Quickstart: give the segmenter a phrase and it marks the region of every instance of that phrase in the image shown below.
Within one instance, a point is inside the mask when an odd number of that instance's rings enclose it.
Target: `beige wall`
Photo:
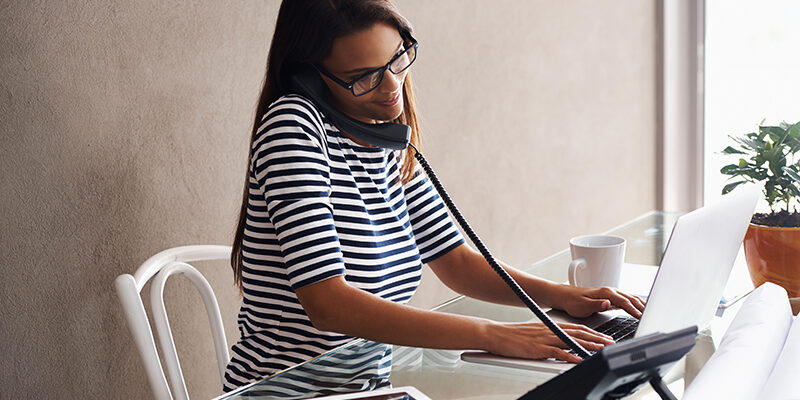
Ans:
[[[132,271],[147,257],[169,246],[202,243],[230,244],[243,181],[250,124],[279,2],[148,2],[0,2],[0,167],[1,259],[0,305],[0,397],[148,398],[150,392],[111,284],[116,275]],[[608,1],[441,1],[401,0],[398,5],[415,26],[421,49],[414,71],[425,133],[425,152],[467,218],[500,259],[522,267],[565,247],[569,236],[607,229],[656,207],[656,100],[657,42],[655,2]],[[192,397],[210,397],[219,391],[210,340],[199,297],[181,277],[167,284],[169,310]],[[210,279],[222,306],[230,342],[236,339],[235,316],[239,301],[225,263],[206,263],[197,266]],[[428,307],[448,297],[430,276],[413,303]]]

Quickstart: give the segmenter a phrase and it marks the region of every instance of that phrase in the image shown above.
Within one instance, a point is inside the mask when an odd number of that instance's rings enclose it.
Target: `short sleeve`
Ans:
[[[329,163],[326,150],[326,141],[321,121],[312,105],[300,97],[283,97],[271,105],[253,142],[251,161],[251,171],[266,202],[268,215],[274,227],[291,286],[294,290],[345,273],[344,262],[337,233],[335,228],[329,195],[331,191]]]
[[[414,176],[408,183],[404,184],[405,197],[410,221],[414,235],[423,263],[429,263],[453,249],[464,243],[464,238],[456,227],[446,208],[445,204],[422,169],[417,165]]]

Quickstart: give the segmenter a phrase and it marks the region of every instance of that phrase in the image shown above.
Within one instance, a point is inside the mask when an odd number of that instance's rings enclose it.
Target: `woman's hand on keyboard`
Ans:
[[[488,337],[486,350],[491,353],[504,356],[533,359],[553,358],[569,362],[579,363],[582,359],[574,354],[568,353],[569,349],[564,342],[559,339],[543,323],[502,323],[496,322],[491,324],[487,330]],[[588,351],[597,351],[614,342],[611,337],[597,332],[583,325],[560,323],[559,326],[570,336]]]
[[[564,311],[574,317],[580,318],[587,317],[597,312],[607,311],[613,307],[622,309],[633,317],[640,318],[644,309],[645,301],[637,296],[632,295],[622,292],[617,289],[608,287],[583,288],[566,285],[560,285],[559,294],[554,300],[553,307]]]

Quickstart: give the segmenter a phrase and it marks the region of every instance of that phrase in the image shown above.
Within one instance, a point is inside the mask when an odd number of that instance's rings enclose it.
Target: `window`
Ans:
[[[800,32],[797,25],[800,20],[800,2],[793,0],[706,0],[705,22],[704,179],[704,200],[706,204],[719,198],[727,178],[718,172],[722,166],[736,161],[736,157],[717,154],[725,147],[732,144],[728,135],[738,135],[756,131],[758,123],[763,119],[765,124],[777,124],[782,121],[793,123],[800,121]]]

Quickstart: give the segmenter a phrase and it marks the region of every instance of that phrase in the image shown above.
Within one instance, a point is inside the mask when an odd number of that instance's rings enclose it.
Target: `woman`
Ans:
[[[523,305],[490,268],[482,256],[465,244],[429,181],[414,162],[412,150],[392,151],[368,145],[338,130],[312,102],[291,92],[289,77],[302,66],[314,66],[330,90],[329,102],[348,116],[369,123],[392,121],[412,126],[412,142],[418,147],[419,133],[409,72],[417,50],[410,25],[388,0],[291,0],[282,2],[269,54],[266,77],[253,128],[249,169],[232,260],[235,279],[244,296],[238,323],[241,335],[227,369],[225,389],[230,390],[316,356],[357,337],[390,344],[445,349],[481,349],[502,355],[531,358],[552,357],[573,362],[581,360],[563,349],[567,347],[540,323],[499,323],[484,319],[419,310],[405,305],[418,285],[422,263],[426,263],[448,287],[467,296],[503,304]],[[538,304],[562,309],[574,316],[585,316],[617,306],[639,318],[644,305],[639,298],[608,288],[576,288],[536,278],[502,264]],[[588,350],[597,350],[614,341],[583,326],[563,324],[562,328]]]

